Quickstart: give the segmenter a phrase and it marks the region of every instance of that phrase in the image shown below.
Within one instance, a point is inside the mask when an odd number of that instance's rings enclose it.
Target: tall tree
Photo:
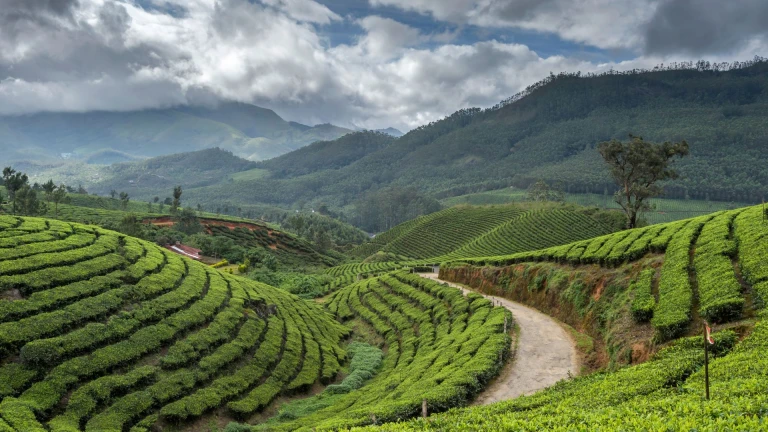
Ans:
[[[29,184],[25,184],[15,192],[14,203],[14,210],[19,214],[30,216],[34,216],[42,214],[47,211],[47,206],[37,198],[37,193]]]
[[[628,228],[636,228],[638,213],[650,209],[647,199],[663,194],[663,189],[658,182],[679,177],[677,172],[670,168],[674,157],[682,157],[689,154],[689,146],[685,140],[675,143],[665,142],[661,144],[657,144],[644,141],[642,137],[630,135],[630,141],[625,143],[616,139],[598,144],[598,150],[610,169],[611,174],[619,188],[614,197],[626,214]]]
[[[28,184],[28,176],[22,172],[18,172],[9,166],[4,168],[2,173],[3,175],[3,183],[8,193],[12,206],[12,211],[16,214],[17,206],[16,195],[18,191]]]
[[[69,198],[67,194],[67,189],[65,185],[62,184],[56,187],[51,195],[51,199],[52,199],[54,203],[55,217],[58,217],[58,207],[60,203],[65,203],[69,201]]]
[[[193,210],[189,208],[184,209],[176,212],[174,216],[175,223],[174,228],[188,235],[195,234],[201,232],[203,228],[197,216]]]
[[[130,198],[129,194],[125,192],[120,192],[119,196],[123,210],[126,210],[129,202]]]
[[[115,198],[118,194],[116,190],[114,189],[113,188],[110,192],[110,196],[112,199],[116,199]]]
[[[52,179],[49,179],[49,181],[43,184],[42,188],[45,194],[47,202],[51,203],[52,196],[56,188],[56,186]]]
[[[182,195],[182,190],[181,186],[175,186],[173,192],[173,200],[171,206],[170,212],[173,214],[177,212],[181,202],[180,200]]]

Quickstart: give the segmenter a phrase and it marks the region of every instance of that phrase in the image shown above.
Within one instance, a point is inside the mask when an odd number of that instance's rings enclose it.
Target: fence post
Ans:
[[[422,404],[422,417],[425,418],[426,418],[428,413],[427,410],[427,400],[425,399],[423,399]]]

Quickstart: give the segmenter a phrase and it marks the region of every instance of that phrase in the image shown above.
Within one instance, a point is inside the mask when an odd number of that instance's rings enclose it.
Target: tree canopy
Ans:
[[[630,135],[630,141],[622,142],[615,139],[598,144],[598,150],[608,166],[612,177],[619,187],[615,194],[615,201],[619,204],[626,214],[628,228],[634,228],[637,224],[638,213],[650,209],[646,199],[663,194],[663,189],[657,182],[678,178],[678,173],[669,167],[674,158],[689,155],[689,147],[685,140],[675,143],[667,142],[656,144],[644,141],[642,137]]]

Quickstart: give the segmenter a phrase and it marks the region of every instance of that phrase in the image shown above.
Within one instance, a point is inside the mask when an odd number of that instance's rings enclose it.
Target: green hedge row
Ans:
[[[128,262],[120,255],[111,253],[109,254],[70,265],[43,269],[20,275],[0,275],[0,292],[15,288],[20,290],[25,295],[66,284],[84,280],[101,275],[105,275],[115,270],[124,268]]]
[[[633,293],[634,297],[631,305],[631,309],[634,319],[639,323],[647,322],[651,320],[653,316],[653,312],[657,302],[653,296],[652,289],[653,281],[656,272],[655,269],[650,268],[641,271],[637,278],[630,283],[629,290]]]
[[[2,271],[3,275],[17,275],[34,271],[36,270],[69,265],[115,252],[119,245],[120,241],[120,236],[109,234],[101,234],[92,245],[76,249],[49,253],[42,253],[18,259],[9,260],[2,262]]]
[[[737,254],[737,243],[730,238],[730,230],[734,219],[738,214],[738,210],[718,215],[704,226],[696,243],[696,252],[694,258],[694,265],[697,277],[699,297],[699,312],[701,316],[712,322],[722,322],[732,320],[741,316],[745,301],[741,294],[742,288],[735,274],[732,259]]]
[[[690,320],[693,293],[689,278],[690,264],[690,251],[704,224],[714,216],[704,216],[693,219],[672,237],[666,250],[665,259],[661,269],[659,284],[659,300],[651,322],[657,333],[658,339],[667,340],[678,336],[684,331]]]
[[[86,233],[72,235],[62,240],[58,240],[42,243],[33,243],[10,248],[0,249],[0,261],[6,260],[17,259],[43,253],[61,252],[85,247],[93,244],[97,238],[95,234]]]

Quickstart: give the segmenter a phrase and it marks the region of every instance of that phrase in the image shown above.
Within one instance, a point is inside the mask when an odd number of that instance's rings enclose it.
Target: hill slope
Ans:
[[[605,355],[617,369],[570,379],[536,394],[486,406],[454,410],[422,419],[386,424],[365,430],[572,430],[575,423],[590,429],[644,429],[648,427],[709,430],[760,430],[765,421],[768,392],[763,384],[768,377],[768,366],[764,354],[768,341],[764,298],[768,298],[768,278],[761,257],[765,256],[768,227],[762,221],[762,207],[748,207],[668,224],[610,234],[538,252],[514,255],[510,258],[469,260],[441,266],[440,279],[460,282],[486,294],[501,295],[547,312],[573,326],[587,363]],[[403,271],[358,281],[337,291],[327,304],[328,309],[342,319],[361,317],[386,337],[390,350],[410,360],[404,382],[387,368],[368,385],[303,418],[272,424],[267,430],[291,430],[301,427],[339,428],[418,415],[418,399],[427,394],[431,413],[447,408],[434,395],[430,379],[439,385],[462,374],[465,368],[451,364],[452,375],[429,372],[432,365],[442,365],[449,360],[441,355],[421,357],[422,339],[432,340],[432,320],[422,314],[437,303],[415,287],[419,286],[436,295],[440,286]],[[710,350],[713,401],[703,401],[702,318],[714,324],[714,344]],[[417,391],[403,389],[394,395],[386,386],[413,384],[415,375],[423,382]],[[419,317],[419,343],[414,343],[414,324],[410,321]],[[475,311],[474,302],[485,300],[473,292],[469,311]],[[465,316],[463,307],[451,316]],[[469,359],[460,352],[454,358]],[[390,357],[391,365],[402,366]]]
[[[542,205],[540,209],[531,209],[531,205],[512,205],[497,206],[457,206],[403,223],[363,244],[350,253],[362,259],[379,251],[408,259],[433,259],[437,262],[460,258],[514,253],[518,251],[535,250],[601,235],[610,231],[606,226],[582,212]]]
[[[680,222],[617,233],[543,251],[495,259],[479,259],[441,268],[441,278],[473,286],[483,293],[499,293],[547,311],[576,327],[579,322],[586,331],[601,325],[614,326],[620,321],[632,326],[629,332],[604,331],[601,335],[609,341],[631,335],[624,352],[614,355],[642,363],[643,345],[630,339],[645,331],[649,319],[655,334],[655,344],[682,335],[692,335],[665,345],[646,362],[612,372],[574,378],[537,394],[487,406],[456,410],[421,420],[383,426],[390,431],[463,429],[472,430],[572,430],[577,423],[589,430],[739,430],[764,430],[768,392],[762,383],[768,380],[768,361],[764,354],[768,344],[768,323],[764,300],[768,299],[768,275],[764,262],[768,232],[760,206],[721,212]],[[715,324],[714,344],[710,348],[710,371],[713,400],[704,400],[704,361],[701,332],[703,319]],[[606,297],[617,303],[609,308]],[[621,345],[613,344],[610,349],[619,350]]]
[[[301,201],[312,203],[321,202],[337,207],[348,205],[350,198],[386,185],[411,186],[439,197],[464,194],[469,191],[514,185],[524,187],[539,178],[551,181],[564,180],[567,192],[603,192],[613,186],[595,148],[598,142],[614,138],[625,139],[630,132],[652,141],[687,139],[692,155],[679,163],[682,178],[668,187],[669,196],[745,201],[759,200],[768,190],[768,182],[763,167],[768,155],[763,144],[768,138],[768,124],[764,121],[768,108],[768,62],[758,62],[728,71],[708,69],[662,70],[591,77],[564,75],[550,77],[513,101],[488,110],[471,109],[459,111],[442,120],[414,129],[388,146],[372,153],[343,168],[316,172],[289,179],[267,177],[234,185],[205,187],[195,193],[210,199],[240,199],[245,201],[285,205]],[[305,154],[305,160],[312,160],[311,154]]]
[[[0,116],[0,149],[3,153],[5,162],[25,160],[37,162],[60,162],[62,157],[88,161],[93,156],[92,162],[109,163],[133,157],[149,157],[217,147],[228,149],[240,156],[253,160],[267,159],[302,147],[318,140],[334,139],[352,131],[330,125],[306,126],[284,120],[271,110],[240,103],[226,103],[214,108],[186,107],[128,112],[48,113],[13,116]]]
[[[587,334],[584,350],[607,349],[613,365],[634,364],[614,371],[570,379],[536,394],[482,407],[453,410],[424,419],[382,425],[384,430],[502,430],[507,429],[568,431],[577,423],[589,429],[644,429],[651,426],[663,429],[736,430],[760,430],[765,421],[768,392],[762,384],[768,377],[768,364],[763,354],[768,344],[765,304],[768,293],[768,275],[761,259],[767,252],[768,227],[763,222],[763,209],[758,206],[720,212],[697,218],[611,234],[548,249],[502,257],[465,260],[441,266],[440,278],[474,287],[482,293],[501,295],[544,310]],[[336,292],[328,307],[341,317],[362,314],[386,333],[387,322],[402,322],[386,313],[407,303],[389,299],[391,289],[399,293],[410,292],[399,284],[419,277],[397,273],[356,282]],[[300,426],[315,425],[338,427],[372,422],[361,414],[357,419],[340,404],[285,425],[286,430]],[[713,401],[703,401],[703,364],[701,331],[703,318],[714,324],[714,345],[710,349]],[[376,407],[386,413],[398,410],[398,399],[381,398]],[[385,271],[387,263],[367,264]],[[413,222],[399,232],[412,229]]]
[[[338,342],[348,331],[315,306],[275,288],[221,273],[142,241],[100,228],[43,219],[0,216],[0,378],[0,430],[44,431],[43,423],[55,430],[118,430],[189,421],[211,410],[222,409],[231,415],[245,416],[261,408],[283,392],[294,392],[309,388],[317,381],[332,381],[346,355]]]

